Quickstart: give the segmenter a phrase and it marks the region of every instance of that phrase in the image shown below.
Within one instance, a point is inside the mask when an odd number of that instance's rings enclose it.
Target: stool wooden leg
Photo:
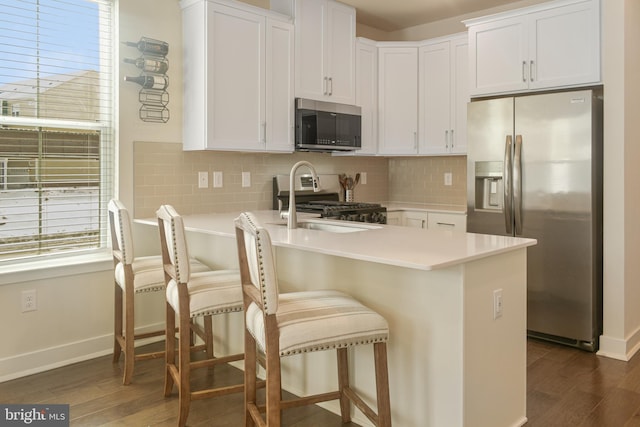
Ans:
[[[178,344],[179,348],[178,354],[179,362],[179,381],[178,385],[179,393],[179,410],[178,425],[181,427],[185,426],[189,411],[191,399],[190,376],[190,348],[189,337],[191,333],[189,313],[183,315],[184,311],[179,316],[179,340]]]
[[[135,360],[135,337],[134,306],[134,292],[132,287],[126,286],[124,294],[124,307],[125,349],[124,353],[125,358],[124,369],[123,384],[126,385],[130,384],[133,375]]]
[[[175,366],[175,312],[169,303],[166,303],[165,350],[165,373],[164,396],[166,397],[170,396],[174,385],[174,380],[171,371],[172,367]]]
[[[374,343],[375,374],[376,378],[377,408],[378,406],[378,427],[391,427],[391,417],[390,406],[389,385],[387,355],[387,348],[386,343]]]
[[[113,363],[117,363],[119,361],[122,350],[118,337],[123,337],[123,295],[122,288],[115,282],[114,309],[114,340]]]
[[[256,423],[254,421],[249,408],[254,408],[257,413],[257,394],[256,387],[257,366],[256,343],[251,334],[245,329],[244,336],[245,334],[244,345],[245,350],[244,373],[244,411],[245,427],[255,427]]]
[[[211,314],[207,316],[204,316],[204,319],[205,343],[206,354],[208,359],[212,359],[214,356],[213,330],[212,324],[213,320]]]
[[[349,386],[348,352],[346,348],[338,348],[337,353],[338,381],[340,396],[340,410],[343,424],[351,421],[350,410],[350,403],[349,399],[344,392]]]
[[[267,351],[265,356],[266,358],[266,427],[280,427],[282,414],[281,403],[282,398],[281,381],[281,363],[279,351],[273,351],[279,349],[279,337],[273,333],[273,335],[267,334],[267,349],[272,349],[272,351]]]

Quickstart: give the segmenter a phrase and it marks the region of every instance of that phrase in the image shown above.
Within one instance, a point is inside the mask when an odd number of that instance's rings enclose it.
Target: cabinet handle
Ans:
[[[451,223],[437,222],[436,224],[439,226],[444,226],[455,227],[455,224]]]
[[[530,61],[530,67],[529,71],[530,81],[533,82],[534,80],[534,68],[535,70],[534,64],[534,60]]]
[[[418,146],[417,131],[416,133],[414,130],[414,150],[416,150],[417,152]]]
[[[451,129],[450,134],[450,146],[452,150],[454,146],[454,131],[455,130]]]
[[[426,228],[425,225],[426,225],[426,221],[424,220],[422,220],[421,223],[421,228],[424,228],[422,229]]]
[[[328,93],[331,97],[333,93],[333,82],[332,77],[330,77],[328,78],[329,84],[329,89]]]
[[[525,82],[527,81],[526,76],[526,61],[522,61],[522,81]]]
[[[328,95],[328,79],[325,75],[324,80],[323,94],[325,95]]]
[[[448,149],[449,147],[449,130],[445,130],[445,148]]]

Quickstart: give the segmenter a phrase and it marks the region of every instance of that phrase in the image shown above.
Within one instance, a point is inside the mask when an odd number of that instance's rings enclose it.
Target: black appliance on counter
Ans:
[[[376,203],[352,202],[342,201],[340,196],[341,192],[338,175],[318,175],[321,191],[317,193],[313,191],[311,175],[295,175],[296,207],[297,212],[318,213],[322,218],[381,224],[387,224],[387,212],[386,207]],[[273,209],[283,211],[288,210],[289,194],[289,175],[278,175],[273,178]]]

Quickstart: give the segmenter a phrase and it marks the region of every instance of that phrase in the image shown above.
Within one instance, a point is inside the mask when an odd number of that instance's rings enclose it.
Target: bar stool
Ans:
[[[236,233],[245,311],[245,427],[258,425],[272,427],[279,427],[281,423],[281,411],[288,408],[339,399],[342,419],[344,423],[351,421],[349,400],[377,427],[390,427],[391,422],[386,343],[388,339],[388,324],[384,318],[344,293],[331,290],[296,292],[279,294],[276,266],[274,260],[270,236],[251,213],[242,213],[235,221]],[[308,352],[337,349],[338,375],[338,391],[331,392],[283,401],[281,394],[281,357]],[[374,354],[377,400],[377,413],[367,405],[349,384],[347,348],[361,344],[373,344]],[[256,397],[256,361],[258,357],[256,347],[264,354],[266,375],[266,421],[262,417]]]
[[[179,394],[179,405],[178,426],[185,426],[188,415],[191,400],[208,398],[243,391],[243,384],[192,391],[190,384],[191,371],[197,368],[208,367],[244,359],[244,353],[215,358],[213,350],[212,315],[243,311],[239,271],[235,270],[220,270],[192,273],[190,269],[188,250],[182,218],[171,205],[162,205],[157,212],[166,287],[166,363],[164,393],[165,397],[169,397],[175,383]],[[205,346],[208,357],[206,360],[191,361],[190,340],[190,328],[198,317],[203,317]],[[176,364],[175,333],[176,314],[178,318],[178,361]]]
[[[164,335],[165,329],[152,331],[145,333],[135,334],[134,296],[141,293],[161,291],[165,289],[164,276],[161,256],[134,257],[134,252],[131,220],[127,209],[119,200],[113,199],[108,202],[109,221],[110,225],[114,266],[115,297],[114,328],[114,341],[113,362],[117,363],[124,352],[124,362],[123,385],[130,384],[133,374],[135,361],[157,358],[164,356],[164,351],[150,352],[135,354],[135,341],[141,339]],[[207,271],[208,267],[196,260],[190,260],[192,271]]]

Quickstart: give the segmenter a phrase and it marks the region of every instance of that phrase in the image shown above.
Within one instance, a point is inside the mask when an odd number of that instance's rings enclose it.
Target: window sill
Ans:
[[[59,277],[69,276],[99,272],[113,269],[113,258],[110,250],[106,250],[94,253],[56,258],[50,258],[34,261],[15,262],[10,264],[0,264],[0,285],[12,284],[29,281],[48,279]]]

